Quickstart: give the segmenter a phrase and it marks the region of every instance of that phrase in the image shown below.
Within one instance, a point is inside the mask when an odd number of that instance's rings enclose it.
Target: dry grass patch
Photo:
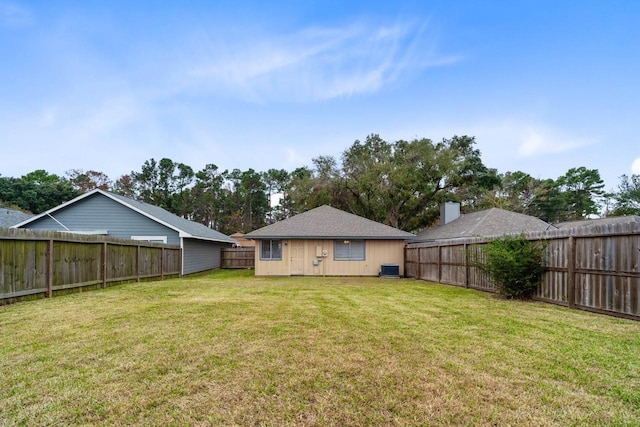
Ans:
[[[183,279],[125,285],[99,291],[0,307],[0,403],[1,425],[128,425],[132,424],[219,425],[640,425],[640,324],[544,304],[503,301],[483,293],[418,281],[369,278],[253,278],[250,272],[222,272]]]

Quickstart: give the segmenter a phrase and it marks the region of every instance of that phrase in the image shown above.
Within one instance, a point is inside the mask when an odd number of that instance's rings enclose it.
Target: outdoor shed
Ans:
[[[251,232],[244,236],[257,241],[255,256],[255,274],[259,276],[321,275],[340,276],[378,276],[383,267],[394,266],[401,277],[404,273],[404,242],[414,238],[413,234],[325,205]]]
[[[221,249],[232,246],[235,241],[228,236],[195,222],[187,220],[171,213],[162,208],[98,189],[86,193],[72,200],[17,224],[11,228],[41,229],[73,232],[74,233],[105,235],[118,238],[151,241],[180,246],[182,250],[182,274],[189,274],[219,268],[221,264]]]

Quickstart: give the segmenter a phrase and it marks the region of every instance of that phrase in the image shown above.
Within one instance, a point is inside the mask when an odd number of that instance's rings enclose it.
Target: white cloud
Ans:
[[[465,135],[474,136],[484,164],[501,172],[519,170],[525,171],[538,178],[554,178],[564,173],[570,167],[590,164],[587,157],[597,146],[594,139],[581,137],[569,129],[559,128],[548,124],[519,117],[501,120],[483,119],[475,121],[450,121],[440,120],[422,121],[420,128],[413,127],[409,124],[402,125],[400,129],[392,132],[383,131],[383,137],[388,140],[399,139],[409,139],[417,137],[427,137],[437,140],[443,137],[447,138],[456,135]],[[411,133],[406,132],[411,128]]]
[[[354,24],[340,28],[307,28],[296,33],[282,36],[255,36],[224,47],[212,46],[203,55],[209,59],[199,66],[193,66],[190,73],[197,83],[208,82],[217,87],[244,93],[245,97],[256,101],[273,100],[288,100],[303,101],[325,99],[377,91],[387,84],[396,80],[411,68],[424,68],[447,65],[460,61],[460,57],[438,55],[433,47],[422,49],[428,39],[423,28],[410,22],[403,22],[393,25],[382,25],[375,31],[371,31],[371,25]]]
[[[12,141],[19,141],[19,144],[12,144],[5,154],[12,161],[2,164],[2,175],[19,176],[31,170],[42,168],[54,173],[63,174],[67,169],[77,168],[101,170],[110,175],[116,175],[128,172],[131,168],[123,165],[133,157],[141,164],[145,150],[153,136],[158,135],[154,130],[154,117],[147,112],[146,108],[128,95],[115,95],[111,97],[95,101],[89,105],[84,100],[75,98],[66,102],[56,103],[28,113],[18,115],[14,113],[0,111],[0,121],[8,124],[6,130],[7,138]],[[25,147],[29,147],[29,156],[21,156]],[[139,138],[141,134],[148,137]]]
[[[551,154],[567,152],[592,144],[593,140],[568,135],[566,131],[544,124],[532,123],[522,119],[513,119],[500,122],[487,121],[474,124],[467,123],[455,126],[465,130],[464,133],[476,136],[479,143],[490,147],[497,155],[513,157],[515,155],[522,158],[527,158]]]
[[[633,162],[631,166],[631,170],[632,174],[639,175],[640,175],[640,157],[637,157]]]
[[[518,153],[522,156],[527,157],[564,152],[569,151],[588,144],[589,142],[585,140],[578,139],[566,135],[559,131],[543,127],[527,127],[517,130],[520,132]]]

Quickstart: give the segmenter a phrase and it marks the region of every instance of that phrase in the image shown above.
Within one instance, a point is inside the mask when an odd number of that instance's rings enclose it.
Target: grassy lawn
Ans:
[[[251,272],[221,272],[178,280],[122,285],[108,289],[0,307],[0,425],[249,425],[262,426],[311,425],[537,425],[640,425],[640,323],[541,304],[505,301],[488,294],[408,279],[348,278],[254,278]]]

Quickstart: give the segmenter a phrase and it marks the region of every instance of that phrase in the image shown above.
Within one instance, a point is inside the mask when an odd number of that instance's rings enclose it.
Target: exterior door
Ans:
[[[304,241],[298,240],[291,240],[291,246],[290,275],[304,275],[304,247],[305,249]]]

